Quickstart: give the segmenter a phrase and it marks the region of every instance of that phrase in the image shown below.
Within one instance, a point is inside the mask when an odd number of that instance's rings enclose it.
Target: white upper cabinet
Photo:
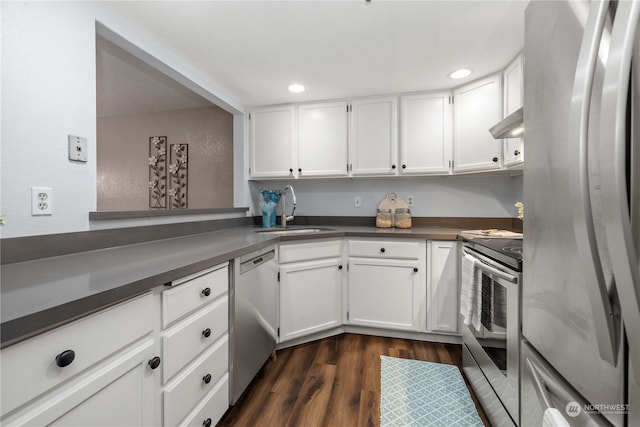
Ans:
[[[445,174],[449,173],[452,150],[452,109],[450,92],[420,94],[401,97],[401,155],[400,174],[425,174],[430,173]]]
[[[317,176],[344,176],[348,174],[347,167],[348,161],[347,101],[306,104],[298,105],[298,177]]]
[[[506,68],[503,75],[504,87],[504,117],[508,116],[518,109],[523,106],[523,60],[521,54]],[[504,140],[504,162],[505,166],[511,166],[520,164],[524,161],[523,144],[523,138],[508,138]]]
[[[392,97],[375,98],[355,100],[350,103],[350,150],[349,154],[350,162],[349,168],[352,175],[388,175],[395,174],[397,169],[397,97]]]
[[[491,136],[489,129],[502,119],[501,73],[497,73],[458,88],[454,92],[454,172],[459,172],[489,170],[496,170],[501,168],[502,143]]]
[[[294,164],[295,130],[295,105],[290,105],[255,109],[250,112],[250,178],[267,178],[288,177],[292,175],[296,168]]]

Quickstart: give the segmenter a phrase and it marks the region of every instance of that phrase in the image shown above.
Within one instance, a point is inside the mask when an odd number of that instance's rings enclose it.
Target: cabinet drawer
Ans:
[[[2,414],[6,413],[56,385],[74,376],[153,330],[153,307],[151,294],[147,294],[79,320],[0,351],[0,363],[2,367],[1,398]],[[74,351],[75,357],[71,363],[64,367],[58,367],[55,357],[68,350]]]
[[[215,426],[222,417],[229,407],[229,376],[227,372],[223,377],[215,386],[213,390],[206,395],[205,397],[185,420],[178,427],[200,427],[208,425]]]
[[[216,384],[228,369],[228,335],[224,335],[217,343],[207,350],[193,363],[181,373],[165,389],[163,397],[164,401],[164,425],[171,426],[177,425]]]
[[[342,240],[336,240],[320,241],[304,243],[279,245],[279,264],[294,262],[309,260],[315,260],[324,258],[337,257],[341,257]]]
[[[229,284],[228,271],[228,265],[224,264],[194,275],[186,277],[172,283],[172,288],[163,292],[162,297],[163,328],[194,310],[210,302],[220,295],[228,291]]]
[[[165,382],[174,375],[227,331],[228,327],[228,297],[224,296],[218,300],[175,325],[164,333],[163,338],[163,378]]]
[[[362,257],[390,258],[399,259],[418,259],[420,250],[420,242],[414,241],[372,240],[349,240],[349,256]]]

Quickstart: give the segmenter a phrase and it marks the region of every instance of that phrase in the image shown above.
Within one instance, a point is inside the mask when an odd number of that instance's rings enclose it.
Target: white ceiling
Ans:
[[[451,88],[501,69],[523,49],[524,10],[528,1],[377,1],[341,1],[174,1],[109,2],[107,6],[199,72],[211,78],[248,106],[332,99]],[[475,71],[470,77],[455,81],[447,77],[448,72],[461,67],[470,67]],[[310,90],[301,94],[290,94],[286,87],[293,82],[303,82]],[[129,75],[128,87],[142,89],[143,82],[133,83]],[[142,78],[149,83],[161,83],[156,79]],[[119,96],[114,96],[111,103],[117,103]],[[190,95],[180,97],[184,102]]]

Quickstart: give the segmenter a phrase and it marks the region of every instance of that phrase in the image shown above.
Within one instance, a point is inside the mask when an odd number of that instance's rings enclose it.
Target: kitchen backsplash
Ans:
[[[517,209],[512,205],[522,198],[522,177],[496,176],[449,176],[451,177],[378,178],[258,181],[249,182],[253,205],[253,212],[260,212],[261,190],[265,188],[281,189],[287,184],[291,184],[295,189],[297,200],[296,215],[305,216],[375,216],[378,204],[390,191],[407,201],[407,196],[413,196],[414,204],[410,207],[412,215],[418,217],[517,217]],[[354,206],[355,196],[360,196],[362,205],[359,209]],[[280,214],[282,206],[278,207]]]

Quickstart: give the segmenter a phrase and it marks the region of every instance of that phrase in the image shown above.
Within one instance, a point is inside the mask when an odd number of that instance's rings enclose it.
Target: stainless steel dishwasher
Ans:
[[[234,284],[231,289],[230,322],[230,349],[231,405],[235,404],[265,362],[275,350],[277,335],[277,307],[278,303],[277,282],[278,267],[275,258],[275,247],[271,246],[235,259],[234,264]]]

